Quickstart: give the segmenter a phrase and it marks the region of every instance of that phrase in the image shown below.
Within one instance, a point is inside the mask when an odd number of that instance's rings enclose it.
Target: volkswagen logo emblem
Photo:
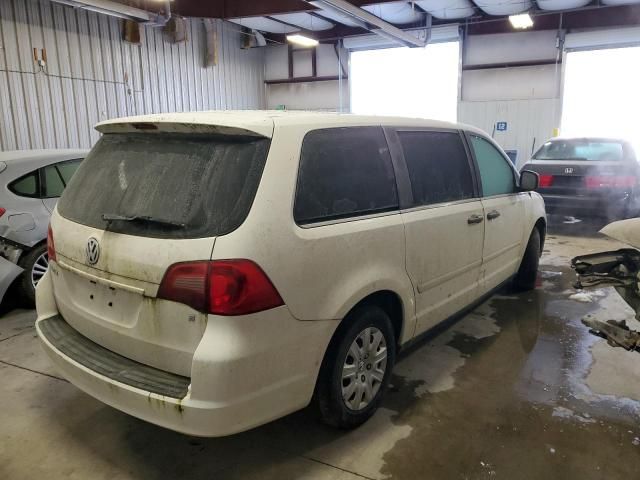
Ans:
[[[100,247],[98,241],[92,237],[88,239],[85,254],[86,252],[86,260],[89,265],[94,265],[98,262],[100,255]]]
[[[565,174],[572,174],[574,173],[574,169],[570,167],[566,167],[568,168],[565,168]]]

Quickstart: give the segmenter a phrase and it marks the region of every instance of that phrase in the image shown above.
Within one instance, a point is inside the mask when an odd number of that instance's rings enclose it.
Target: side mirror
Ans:
[[[520,191],[533,191],[537,189],[539,185],[539,177],[538,173],[528,170],[523,170],[520,174]]]

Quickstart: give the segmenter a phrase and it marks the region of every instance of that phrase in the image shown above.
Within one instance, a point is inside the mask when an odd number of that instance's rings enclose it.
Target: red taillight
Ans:
[[[0,208],[0,217],[2,217],[6,211],[6,209],[1,207]]]
[[[635,187],[637,180],[635,176],[624,176],[602,175],[597,176],[585,176],[585,186],[588,188],[626,188]]]
[[[552,186],[553,182],[553,175],[545,175],[541,174],[540,176],[539,174],[539,187],[548,187]]]
[[[236,260],[204,261],[180,263],[172,265],[165,274],[158,292],[158,298],[184,303],[199,311],[219,315],[242,315],[262,311],[283,305],[283,300],[267,276],[258,265],[251,260]]]
[[[207,284],[209,271],[211,262],[204,261],[200,262],[178,263],[170,266],[165,274],[160,286],[158,293],[158,298],[162,298],[189,305],[195,309],[201,311],[206,311],[207,303]]]
[[[53,261],[57,261],[54,242],[52,230],[51,226],[49,225],[48,229],[47,240],[47,251],[49,262]]]

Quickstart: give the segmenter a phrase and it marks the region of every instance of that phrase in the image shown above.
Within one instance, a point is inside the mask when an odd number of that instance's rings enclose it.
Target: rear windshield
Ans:
[[[238,227],[246,218],[254,198],[263,170],[269,147],[269,140],[250,137],[147,133],[109,134],[102,137],[84,161],[65,190],[58,204],[58,211],[64,218],[89,226],[118,233],[159,238],[198,238],[226,234]]]
[[[569,140],[555,140],[545,143],[534,156],[534,160],[572,160],[595,161],[620,161],[625,160],[628,155],[622,142],[602,140],[576,139]]]

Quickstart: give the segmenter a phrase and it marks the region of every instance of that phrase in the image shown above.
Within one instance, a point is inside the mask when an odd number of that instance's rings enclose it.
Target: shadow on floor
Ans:
[[[25,303],[15,291],[12,286],[6,293],[4,297],[0,303],[0,318],[4,317],[16,309],[29,308],[34,308],[25,304]]]

